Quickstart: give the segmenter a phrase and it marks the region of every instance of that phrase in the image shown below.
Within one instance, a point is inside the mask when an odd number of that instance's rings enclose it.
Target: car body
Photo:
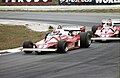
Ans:
[[[90,39],[97,41],[101,41],[114,40],[120,40],[120,19],[103,19],[102,21],[102,25],[97,26],[93,26],[92,28],[93,38]]]
[[[35,43],[31,43],[33,42],[29,40],[24,41],[23,46],[23,47],[22,51],[26,53],[32,53],[34,51],[38,54],[42,52],[48,51],[46,52],[53,51],[59,52],[61,53],[65,53],[70,50],[82,47],[87,48],[89,47],[91,43],[91,38],[89,37],[91,37],[89,33],[87,32],[85,32],[85,26],[81,26],[78,28],[68,28],[70,29],[66,28],[55,29],[56,32],[56,30],[59,31],[59,35],[58,33],[54,33],[54,31],[50,33],[47,33],[44,39],[40,41],[39,42],[34,44]],[[72,30],[72,35],[71,33]]]

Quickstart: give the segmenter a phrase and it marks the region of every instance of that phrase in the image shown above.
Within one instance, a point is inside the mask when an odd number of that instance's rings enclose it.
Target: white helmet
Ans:
[[[113,24],[111,19],[108,19],[107,25],[110,26],[114,26],[114,24]]]

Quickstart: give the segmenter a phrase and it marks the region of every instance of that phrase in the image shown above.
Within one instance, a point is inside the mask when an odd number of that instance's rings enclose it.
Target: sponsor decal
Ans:
[[[96,0],[96,3],[120,3],[120,0]]]
[[[92,2],[92,0],[81,0],[81,2]]]
[[[81,0],[59,0],[59,3],[62,4],[72,4],[77,3],[81,3]]]
[[[111,4],[114,3],[112,4],[118,3],[116,4],[120,3],[120,0],[59,0],[59,3],[62,4]]]
[[[52,0],[5,0],[2,2],[52,2]]]
[[[60,0],[61,4],[63,2],[81,2],[81,0]]]
[[[9,6],[12,5],[16,5],[14,6],[18,5],[16,6],[23,5],[52,5],[56,3],[52,2],[52,0],[0,0],[0,5],[6,5],[4,6],[9,5]]]

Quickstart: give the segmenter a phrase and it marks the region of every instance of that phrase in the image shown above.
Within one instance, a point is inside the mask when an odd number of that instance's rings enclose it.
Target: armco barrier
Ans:
[[[88,5],[90,6],[85,5],[81,6],[83,5],[79,6],[0,6],[0,10],[76,10],[89,9],[120,9],[120,5]]]

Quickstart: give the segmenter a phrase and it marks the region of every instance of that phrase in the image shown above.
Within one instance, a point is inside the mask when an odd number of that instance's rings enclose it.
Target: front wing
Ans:
[[[57,51],[57,49],[46,49],[34,48],[23,48],[22,51]]]
[[[100,40],[104,41],[109,40],[120,40],[120,38],[112,37],[104,38],[106,37],[98,37],[96,38],[91,38],[91,40]]]

